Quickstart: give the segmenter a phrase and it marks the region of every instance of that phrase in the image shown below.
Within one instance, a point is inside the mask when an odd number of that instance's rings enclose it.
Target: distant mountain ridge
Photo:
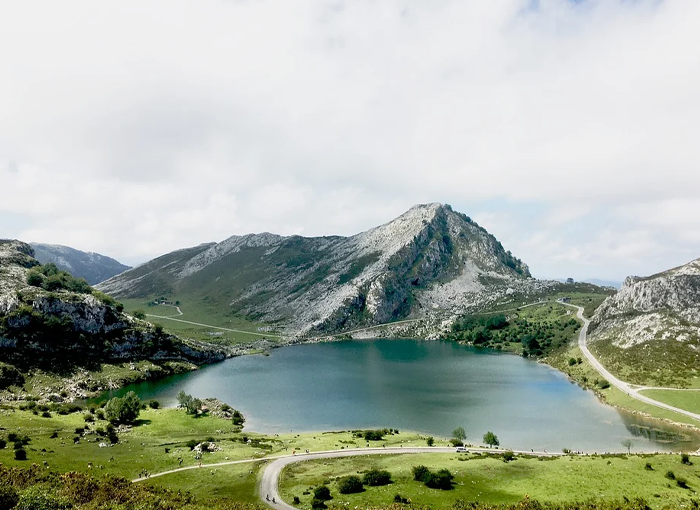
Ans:
[[[30,244],[34,250],[35,257],[41,264],[53,263],[60,269],[68,272],[77,277],[85,279],[89,284],[93,285],[108,279],[131,268],[107,256],[92,252],[85,252],[67,246],[32,242]]]
[[[118,297],[139,298],[160,295],[185,296],[247,318],[278,325],[287,332],[302,335],[344,331],[351,328],[384,323],[409,317],[420,317],[433,310],[456,311],[491,300],[515,287],[527,288],[532,281],[527,265],[504,249],[498,240],[464,214],[453,211],[450,206],[435,203],[414,206],[407,212],[390,222],[350,237],[332,236],[311,238],[264,233],[233,236],[220,243],[207,244],[172,252],[103,282],[97,288]]]

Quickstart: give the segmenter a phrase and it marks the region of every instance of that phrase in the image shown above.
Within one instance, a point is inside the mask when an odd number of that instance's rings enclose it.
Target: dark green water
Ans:
[[[249,356],[234,358],[192,373],[175,376],[159,381],[130,386],[119,392],[134,390],[144,399],[156,398],[164,405],[175,405],[175,395],[181,390],[201,398],[216,397],[241,410],[247,418],[246,429],[261,432],[311,431],[387,427],[423,432],[447,438],[455,427],[464,426],[470,440],[478,442],[487,430],[493,431],[506,448],[558,451],[564,448],[594,452],[622,451],[621,440],[631,438],[634,443],[633,451],[665,451],[700,447],[700,440],[660,422],[646,420],[601,404],[592,392],[585,391],[568,381],[564,375],[546,366],[519,357],[442,341],[376,340],[307,345],[275,349],[270,356]]]

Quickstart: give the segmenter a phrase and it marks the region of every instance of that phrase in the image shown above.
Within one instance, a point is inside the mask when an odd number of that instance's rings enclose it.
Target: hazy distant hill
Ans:
[[[592,349],[604,359],[606,366],[614,373],[623,375],[623,379],[639,384],[670,385],[685,386],[691,378],[700,378],[700,258],[685,265],[648,277],[628,277],[619,292],[604,301],[593,318],[589,332]]]
[[[30,243],[35,253],[35,257],[40,263],[45,264],[50,262],[55,264],[58,268],[66,271],[77,277],[83,278],[93,285],[125,271],[132,267],[123,264],[112,258],[97,253],[81,251],[67,246],[37,243]]]
[[[449,206],[434,203],[416,206],[391,222],[350,237],[337,236],[310,238],[295,236],[286,237],[269,233],[234,236],[218,244],[203,245],[170,253],[108,280],[97,287],[117,297],[147,297],[167,295],[213,307],[247,318],[275,324],[288,332],[301,334],[343,331],[354,327],[383,323],[408,317],[420,317],[436,311],[459,312],[475,304],[488,302],[515,290],[529,288],[533,283],[527,265],[505,250],[498,240],[464,214],[453,211]]]

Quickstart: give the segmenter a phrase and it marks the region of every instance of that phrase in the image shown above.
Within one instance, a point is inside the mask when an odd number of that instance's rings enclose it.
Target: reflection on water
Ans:
[[[627,429],[634,437],[647,440],[654,444],[666,446],[673,450],[684,451],[693,450],[697,449],[700,444],[700,432],[681,426],[675,426],[661,420],[657,420],[631,413],[620,411],[620,415]]]
[[[487,429],[496,433],[505,448],[560,451],[564,448],[585,451],[623,451],[622,440],[633,439],[635,451],[659,451],[694,450],[700,448],[700,436],[663,422],[620,411],[600,403],[593,393],[572,384],[563,374],[544,365],[519,357],[442,341],[377,340],[306,345],[276,349],[268,356],[247,356],[231,359],[188,374],[180,374],[159,381],[142,383],[120,390],[119,394],[132,389],[144,399],[158,398],[162,405],[174,405],[180,389],[199,398],[216,397],[242,411],[246,417],[248,429],[266,433],[388,427],[421,432],[447,438],[455,427],[462,426],[468,431],[468,441],[478,444]]]

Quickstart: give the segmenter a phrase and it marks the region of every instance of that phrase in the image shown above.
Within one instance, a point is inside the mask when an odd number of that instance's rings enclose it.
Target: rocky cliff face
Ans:
[[[39,265],[30,246],[22,242],[1,240],[0,245],[0,352],[2,360],[24,370],[35,367],[53,371],[65,371],[78,366],[90,366],[109,361],[138,359],[191,361],[201,363],[223,359],[225,354],[209,346],[187,343],[122,312],[120,305],[107,296],[91,292],[81,293],[59,290],[48,292],[43,289],[26,283],[28,269]]]
[[[627,376],[632,383],[685,386],[688,378],[700,376],[700,289],[700,258],[682,266],[648,277],[628,277],[619,292],[605,300],[595,313],[589,331],[589,337],[593,349],[622,370],[625,366],[632,367]]]
[[[466,216],[440,204],[427,204],[414,207],[393,221],[351,237],[306,238],[298,236],[285,237],[267,233],[232,237],[218,244],[206,245],[172,253],[104,282],[98,288],[115,296],[132,297],[153,297],[160,289],[181,299],[197,300],[226,311],[264,322],[280,325],[289,333],[305,335],[339,331],[411,317],[423,316],[435,309],[460,311],[515,286],[526,286],[530,276],[527,266],[504,249],[496,239]]]
[[[41,264],[54,263],[60,269],[68,272],[77,277],[85,279],[89,284],[94,285],[129,269],[130,266],[125,265],[112,258],[97,253],[80,251],[67,246],[37,243],[30,243],[34,251],[34,256]]]

